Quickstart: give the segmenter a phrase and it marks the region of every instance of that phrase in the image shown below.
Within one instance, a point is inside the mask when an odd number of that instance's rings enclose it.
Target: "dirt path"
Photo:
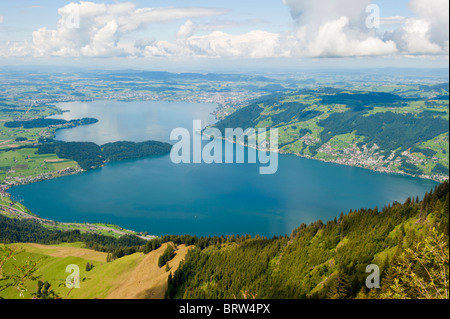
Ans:
[[[169,262],[170,272],[165,272],[165,266],[159,269],[158,264],[159,257],[164,251],[169,243],[164,244],[158,249],[149,253],[139,265],[134,270],[129,277],[112,289],[106,299],[163,299],[167,286],[167,281],[169,274],[174,272],[178,267],[180,263],[185,257],[191,246],[179,245],[176,251],[176,256]]]

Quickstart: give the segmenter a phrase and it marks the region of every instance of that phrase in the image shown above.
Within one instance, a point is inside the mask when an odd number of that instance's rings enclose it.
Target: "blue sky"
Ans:
[[[248,0],[244,1],[232,0],[227,1],[195,0],[187,1],[183,0],[159,1],[142,1],[132,1],[139,8],[154,7],[152,8],[177,7],[193,7],[220,8],[230,10],[227,14],[223,15],[222,19],[230,19],[238,21],[254,20],[253,28],[260,21],[260,26],[275,31],[287,26],[291,21],[289,10],[280,0],[262,2],[257,0]],[[0,15],[4,15],[4,25],[16,30],[12,33],[3,32],[0,35],[1,39],[17,40],[17,36],[23,39],[30,38],[31,32],[41,27],[54,28],[59,18],[58,9],[71,1],[66,1],[44,0],[40,1],[22,0],[3,2],[0,5]],[[171,28],[158,28],[152,32],[156,35],[169,33],[172,37],[176,32],[176,28],[180,26],[180,21],[176,21],[168,25]],[[117,1],[106,0],[102,1],[93,0],[92,2],[111,4],[117,3]],[[249,25],[240,28],[240,30],[247,31],[253,27]],[[233,28],[230,32],[238,32],[237,28]]]
[[[230,65],[235,67],[269,65],[284,67],[308,65],[346,65],[448,67],[448,12],[448,0],[372,0],[226,0],[188,0],[127,1],[93,0],[87,1],[17,0],[13,1],[2,1],[0,5],[0,64],[40,63],[70,64],[107,66],[118,62],[125,67],[138,65],[161,66],[209,67]],[[373,11],[366,10],[370,4],[376,4],[380,14],[380,25],[374,28],[367,25],[366,19]]]
[[[260,19],[260,26],[272,31],[279,31],[292,23],[289,10],[281,0],[229,0],[225,1],[215,0],[214,1],[208,0],[164,0],[152,1],[141,0],[133,1],[138,8],[153,7],[193,7],[191,6],[214,8],[224,8],[230,11],[222,18],[232,19],[237,21],[254,20],[253,28]],[[4,18],[4,26],[14,29],[14,33],[3,30],[0,36],[2,40],[14,40],[30,38],[31,32],[41,27],[54,28],[59,18],[58,9],[71,1],[39,0],[17,0],[13,1],[2,1],[0,5],[0,13]],[[381,10],[381,14],[387,16],[411,16],[411,13],[407,6],[408,0],[378,0],[372,2],[379,5]],[[111,4],[117,3],[118,1],[105,0],[103,1],[92,0],[92,2]],[[241,30],[247,31],[253,26],[241,27]],[[163,28],[156,33],[164,32]],[[236,33],[239,30],[231,30]],[[180,23],[176,21],[175,25]]]

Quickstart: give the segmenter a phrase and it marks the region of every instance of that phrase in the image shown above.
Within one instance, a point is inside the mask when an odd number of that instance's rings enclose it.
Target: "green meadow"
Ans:
[[[12,150],[0,153],[0,183],[11,181],[17,181],[29,177],[36,177],[42,174],[55,172],[69,168],[75,169],[78,165],[75,161],[65,159],[61,159],[55,154],[35,154],[37,148],[21,148],[23,149]]]

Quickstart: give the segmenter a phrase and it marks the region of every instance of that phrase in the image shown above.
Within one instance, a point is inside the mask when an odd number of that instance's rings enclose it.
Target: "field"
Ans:
[[[40,176],[49,174],[54,175],[58,175],[62,171],[70,169],[77,170],[78,165],[75,161],[58,158],[55,154],[47,154],[39,155],[35,154],[37,148],[20,148],[22,149],[12,150],[0,153],[0,183],[23,183],[30,179],[36,178]]]
[[[37,128],[25,129],[21,127],[19,128],[7,128],[3,124],[14,119],[20,119],[24,120],[29,119],[41,118],[56,114],[59,112],[55,107],[47,106],[29,108],[19,107],[15,104],[8,105],[10,104],[0,103],[4,106],[0,108],[0,151],[6,149],[27,145],[31,145],[38,142],[40,138],[51,138],[53,135],[54,129],[46,128]]]
[[[169,262],[170,271],[166,272],[165,267],[160,268],[157,264],[159,257],[169,243],[163,244],[160,248],[145,255],[141,253],[135,253],[107,263],[107,253],[98,252],[83,248],[83,243],[74,243],[49,246],[27,243],[23,244],[11,244],[14,248],[24,250],[17,257],[15,261],[6,263],[3,270],[5,274],[12,269],[12,264],[24,264],[27,259],[34,260],[39,260],[38,268],[35,275],[50,283],[52,289],[60,298],[77,299],[91,299],[98,298],[121,299],[138,298],[163,299],[167,286],[167,281],[169,274],[177,269],[180,262],[186,254],[189,248],[183,245],[177,246],[176,257]],[[0,294],[1,298],[12,299],[31,298],[37,287],[37,281],[27,283],[27,289],[22,298],[15,289],[10,288]],[[69,289],[65,285],[66,278],[71,273],[66,271],[67,265],[78,265],[80,272],[80,288]],[[86,263],[92,264],[94,267],[87,272]]]
[[[38,181],[42,179],[54,178],[65,174],[79,170],[78,164],[74,161],[60,158],[54,154],[39,155],[35,153],[37,149],[32,146],[43,140],[52,138],[57,127],[49,127],[25,128],[21,127],[13,128],[5,127],[6,122],[17,120],[28,120],[45,117],[56,114],[60,112],[56,107],[50,105],[32,106],[24,106],[10,98],[9,99],[3,98],[0,107],[0,184],[9,186]]]

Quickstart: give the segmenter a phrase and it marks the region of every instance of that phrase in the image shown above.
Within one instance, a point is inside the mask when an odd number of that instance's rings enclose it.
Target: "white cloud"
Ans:
[[[166,23],[174,20],[210,16],[223,14],[226,10],[190,7],[186,8],[148,8],[136,9],[134,4],[130,2],[111,4],[111,5],[80,1],[80,3],[71,3],[58,10],[61,17],[55,30],[49,30],[45,28],[41,28],[32,33],[34,53],[38,56],[62,56],[76,57],[80,56],[97,57],[134,55],[139,50],[121,42],[124,35],[143,28],[153,23]]]
[[[406,20],[406,18],[402,16],[391,16],[389,17],[381,17],[380,20],[380,25],[386,26],[391,25],[395,25],[404,24]]]
[[[449,53],[449,0],[435,0],[431,1],[421,0],[411,0],[409,4],[411,10],[415,13],[415,17],[406,19],[403,26],[387,34],[386,38],[394,40],[398,45],[400,50],[406,54],[442,54],[444,55]]]
[[[4,46],[0,46],[0,57],[27,57],[33,54],[30,44],[27,42],[7,42]]]
[[[402,28],[392,32],[391,38],[395,40],[402,51],[409,54],[435,54],[442,53],[443,49],[438,44],[430,42],[430,31],[431,27],[430,23],[425,20],[417,19],[407,19],[406,23]]]
[[[392,41],[382,41],[378,36],[364,34],[358,31],[349,29],[350,18],[343,16],[341,18],[322,24],[311,39],[311,30],[307,27],[303,27],[297,34],[298,44],[296,49],[298,50],[297,55],[301,56],[322,57],[357,56],[388,55],[397,52],[396,44]]]
[[[380,30],[366,27],[366,20],[369,13],[365,10],[372,0],[283,0],[284,4],[288,7],[297,26],[295,38],[296,45],[292,50],[296,56],[370,56],[400,54],[404,55],[419,54],[435,54],[448,55],[449,37],[449,18],[448,14],[449,6],[449,0],[410,0],[409,7],[415,16],[411,19],[400,16],[380,17],[380,26],[394,26],[394,30],[386,31],[383,35]]]
[[[180,28],[177,33],[177,37],[181,39],[185,39],[193,35],[195,31],[195,27],[191,20],[187,20]]]
[[[352,14],[353,20],[346,16],[340,16],[331,10],[325,15],[332,20],[326,20],[322,23],[313,16],[320,13],[318,9],[320,4],[314,5],[310,2],[300,1],[304,4],[309,4],[300,12],[298,6],[292,9],[292,15],[295,19],[299,19],[295,31],[290,33],[275,33],[258,30],[238,35],[232,35],[219,31],[200,36],[194,34],[202,28],[188,20],[178,31],[178,44],[185,47],[183,52],[195,56],[254,58],[301,57],[319,57],[388,55],[397,52],[396,44],[390,40],[385,41],[378,37],[373,30],[369,30],[356,21],[365,21],[364,16],[354,10]],[[309,20],[312,24],[302,24]]]
[[[2,24],[4,20],[4,18],[1,14],[0,16],[0,24]]]
[[[184,55],[210,57],[229,57],[252,58],[259,58],[276,57],[280,56],[280,35],[278,34],[259,30],[255,30],[244,34],[234,35],[216,30],[205,35],[194,35],[199,31],[210,31],[216,25],[212,24],[202,25],[196,25],[190,19],[186,23],[181,26],[177,33],[177,43],[179,46],[179,52],[183,52]],[[230,23],[223,23],[229,27]]]
[[[149,58],[158,56],[180,58],[197,57],[266,58],[339,57],[401,55],[441,55],[448,56],[448,24],[448,0],[410,0],[409,7],[415,17],[407,18],[401,16],[381,17],[381,29],[371,28],[366,25],[367,7],[373,0],[282,0],[291,14],[293,20],[292,29],[277,33],[260,30],[255,30],[241,34],[230,34],[223,30],[235,26],[250,25],[250,21],[241,21],[219,20],[199,23],[195,18],[216,16],[225,14],[229,10],[192,7],[182,8],[136,8],[132,2],[106,4],[83,1],[66,5],[58,10],[60,18],[55,29],[40,28],[32,33],[32,43],[8,43],[0,47],[0,56],[18,55],[76,57],[119,57],[132,56]],[[150,36],[130,41],[129,35],[148,28],[151,24],[167,23],[180,19],[183,23],[175,34],[175,41],[170,42],[165,39],[157,39]]]
[[[234,28],[254,26],[257,24],[263,24],[268,22],[260,19],[252,19],[236,21],[232,20],[226,20],[220,19],[222,20],[216,20],[208,22],[205,22],[201,24],[194,24],[191,20],[187,20],[183,26],[182,25],[177,34],[178,38],[179,37],[185,38],[194,34],[194,33],[205,32],[212,32],[225,29]]]
[[[365,10],[372,0],[317,0],[313,1],[303,0],[283,0],[284,4],[287,5],[297,26],[297,30],[295,36],[295,45],[291,50],[295,56],[323,57],[389,55],[397,52],[396,44],[390,40],[385,41],[376,34],[375,29],[366,27],[366,21],[368,14]]]
[[[321,26],[331,21],[335,21],[344,16],[348,18],[348,22],[351,27],[355,26],[360,27],[364,22],[366,18],[365,8],[371,3],[371,0],[316,0],[312,1],[308,0],[283,0],[283,2],[289,9],[294,20],[300,26],[307,26],[313,29],[317,29]]]
[[[187,44],[190,49],[197,54],[206,56],[219,57],[235,57],[258,58],[265,58],[278,57],[282,54],[279,51],[279,34],[256,30],[240,35],[231,35],[220,31],[216,31],[204,36],[192,36],[187,39]]]

